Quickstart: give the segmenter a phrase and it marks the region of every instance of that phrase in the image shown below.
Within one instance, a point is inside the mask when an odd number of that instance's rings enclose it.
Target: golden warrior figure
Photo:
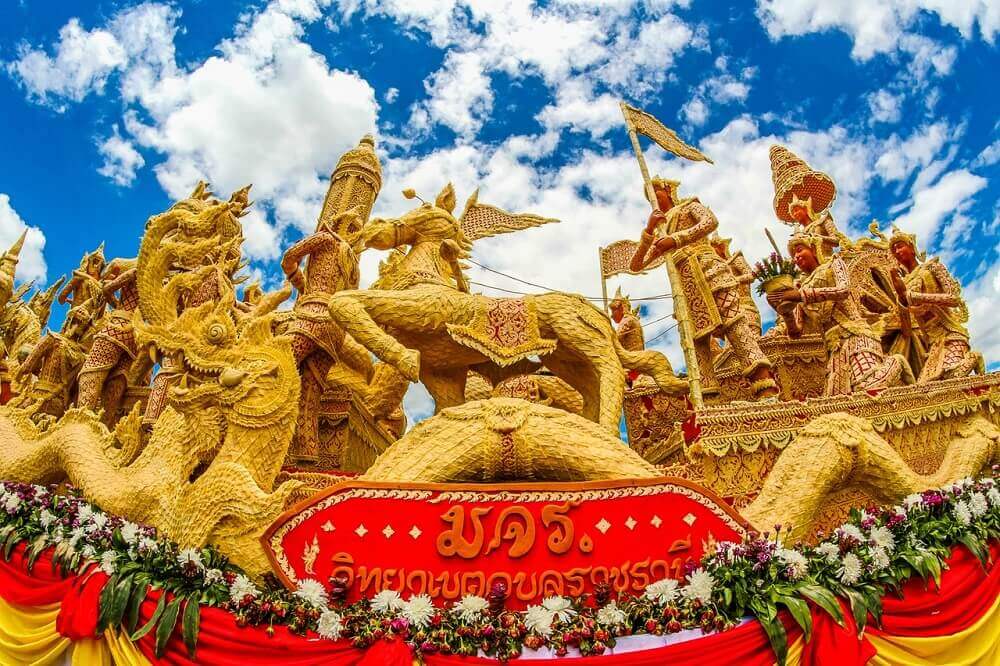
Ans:
[[[879,335],[863,316],[859,295],[850,286],[847,264],[838,256],[820,264],[824,236],[796,232],[788,242],[788,249],[798,267],[804,274],[797,287],[768,294],[767,301],[783,315],[790,337],[798,337],[805,327],[823,331],[827,352],[827,380],[824,395],[850,394],[854,391],[885,388],[899,384],[904,378],[912,382],[912,374],[906,361],[899,355],[884,356]],[[794,310],[782,306],[787,303],[795,303]]]
[[[644,335],[641,322],[638,315],[638,308],[633,309],[628,296],[623,295],[619,286],[609,306],[611,318],[617,325],[616,333],[622,347],[629,351],[641,351],[645,349]],[[638,370],[629,369],[626,375],[626,382],[630,387],[640,374]]]
[[[937,257],[919,262],[915,235],[903,232],[894,226],[889,242],[890,251],[899,264],[901,273],[892,273],[894,286],[901,302],[917,322],[928,346],[927,355],[917,383],[966,376],[975,370],[984,373],[983,355],[971,350],[967,327],[968,312],[961,296],[961,287]]]
[[[116,259],[108,264],[102,279],[102,290],[105,300],[114,307],[102,327],[95,336],[94,342],[80,371],[77,404],[94,411],[104,408],[103,421],[110,429],[117,420],[117,413],[127,386],[127,373],[137,353],[132,323],[133,314],[139,304],[139,295],[136,280],[135,259]]]
[[[713,335],[725,337],[739,362],[743,374],[751,380],[754,398],[769,398],[777,395],[778,391],[769,360],[760,349],[759,339],[745,313],[739,283],[729,266],[712,247],[709,238],[719,225],[714,214],[696,198],[678,199],[678,181],[653,178],[652,182],[657,208],[650,216],[638,247],[631,261],[630,270],[638,273],[663,253],[672,252],[691,314],[694,331],[694,345],[706,393],[719,391],[713,367],[711,340]]]
[[[381,174],[372,136],[364,136],[356,148],[344,154],[334,170],[316,231],[287,249],[280,264],[288,280],[299,291],[294,308],[294,318],[284,333],[291,336],[294,356],[302,381],[296,434],[289,452],[290,462],[312,464],[320,462],[319,415],[322,393],[330,387],[327,376],[334,362],[343,361],[345,332],[330,319],[329,298],[338,291],[358,288],[360,279],[358,257],[362,247],[361,232],[381,185]],[[305,260],[306,266],[304,273],[299,265]],[[367,353],[362,360],[369,363]]]
[[[69,302],[70,306],[74,307],[92,299],[97,303],[103,298],[101,276],[105,267],[104,242],[94,251],[85,255],[82,259],[79,268],[74,270],[71,278],[58,296],[58,301],[61,305]]]

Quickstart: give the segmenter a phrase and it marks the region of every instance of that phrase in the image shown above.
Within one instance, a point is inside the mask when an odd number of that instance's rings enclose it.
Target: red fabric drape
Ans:
[[[1000,544],[992,544],[991,551],[993,565],[986,574],[980,563],[965,546],[956,546],[947,562],[948,568],[942,572],[940,590],[932,580],[927,584],[918,576],[904,583],[902,600],[891,594],[883,599],[884,613],[881,630],[872,628],[872,632],[903,636],[939,636],[957,633],[971,627],[994,604],[1000,592],[1000,566],[994,565],[1000,554]]]
[[[269,637],[265,627],[238,628],[232,615],[222,609],[202,607],[197,663],[241,666],[333,664],[337,666],[410,666],[411,656],[403,643],[379,642],[366,651],[357,650],[347,641],[335,642],[293,635],[283,627],[274,627],[274,635]],[[907,636],[937,636],[954,634],[974,624],[995,602],[1000,592],[1000,566],[991,566],[987,574],[967,549],[958,546],[947,562],[940,589],[917,578],[903,586],[904,598],[885,597],[882,630],[869,626],[865,633]],[[92,636],[95,630],[99,596],[108,577],[99,571],[63,579],[53,571],[49,552],[42,555],[29,575],[25,565],[24,546],[17,547],[8,563],[0,560],[0,595],[8,602],[29,607],[62,603],[57,625],[61,633],[75,639]],[[682,643],[634,653],[577,658],[568,663],[584,666],[641,666],[657,664],[772,664],[774,659],[765,633],[759,624],[754,621],[730,631]],[[802,660],[807,666],[833,663],[858,666],[867,662],[875,651],[867,640],[857,638],[851,614],[845,605],[846,628],[841,628],[822,611],[813,609],[814,630],[811,642],[803,648]],[[151,632],[136,644],[152,663],[193,665],[181,640],[180,620],[161,661],[152,656],[155,640]],[[471,666],[495,664],[496,660],[438,655],[426,655],[428,666]],[[140,616],[143,623],[153,614],[159,593],[155,592],[143,603]],[[784,616],[790,643],[802,634],[795,624]],[[995,561],[1000,555],[1000,544],[993,544],[991,552]]]
[[[154,656],[155,639],[154,632],[149,633],[135,644],[152,663],[185,665],[208,664],[247,666],[268,664],[294,666],[304,666],[316,664],[329,664],[335,666],[356,666],[366,654],[347,641],[327,641],[314,636],[304,637],[292,634],[283,626],[274,626],[274,635],[269,637],[265,627],[237,627],[233,615],[219,608],[202,607],[196,663],[190,659],[182,640],[180,614],[173,635],[162,658],[158,660]],[[160,593],[155,591],[141,605],[139,626],[143,625],[154,612]]]
[[[24,606],[41,606],[61,602],[74,583],[76,578],[63,578],[52,569],[51,551],[43,552],[36,562],[32,571],[28,573],[24,555],[25,545],[20,543],[12,552],[10,560],[6,563],[0,559],[0,593],[7,602]]]

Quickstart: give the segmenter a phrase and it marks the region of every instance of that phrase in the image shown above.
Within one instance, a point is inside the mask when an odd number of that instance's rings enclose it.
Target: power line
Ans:
[[[463,260],[485,270],[526,285],[551,292],[564,290],[556,289],[525,280],[509,274],[499,271],[468,258]],[[671,299],[673,294],[665,293],[663,294],[645,297],[630,298],[629,301],[639,301]],[[583,297],[588,300],[595,301],[603,301],[604,297]],[[511,293],[527,293],[504,289],[497,287],[492,287]],[[473,283],[482,286],[490,286],[479,283]]]
[[[677,327],[677,322],[667,327],[652,338],[646,341],[645,343],[647,346],[667,333]]]

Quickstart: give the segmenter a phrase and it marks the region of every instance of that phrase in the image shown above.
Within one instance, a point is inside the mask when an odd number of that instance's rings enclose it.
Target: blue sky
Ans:
[[[479,186],[481,201],[558,218],[562,223],[476,243],[477,262],[546,287],[599,295],[595,249],[622,237],[636,237],[647,212],[617,105],[621,98],[644,107],[712,157],[716,165],[670,161],[655,147],[647,152],[654,171],[683,180],[682,192],[700,196],[720,217],[721,229],[751,259],[766,253],[765,226],[784,239],[788,230],[775,221],[767,150],[783,142],[836,180],[840,194],[833,211],[840,225],[861,234],[873,217],[916,231],[929,252],[943,256],[963,283],[971,305],[974,340],[994,365],[1000,360],[1000,329],[994,305],[1000,292],[1000,94],[997,85],[1000,4],[974,0],[840,0],[758,0],[726,5],[705,0],[579,0],[575,2],[362,0],[40,3],[24,0],[0,5],[0,244],[10,243],[27,224],[32,230],[18,277],[46,282],[75,268],[83,252],[106,240],[108,256],[134,256],[144,221],[205,177],[223,195],[251,181],[257,206],[245,225],[251,270],[274,287],[281,250],[314,226],[332,165],[365,132],[375,133],[386,179],[375,213],[390,216],[406,209],[404,186],[431,197],[450,179],[461,201]],[[668,291],[660,273],[620,282],[635,297]],[[538,291],[533,287],[475,267],[472,280],[508,290]],[[427,397],[415,388],[406,401],[412,417],[427,414]],[[669,314],[668,301],[651,301],[644,313],[650,323]],[[673,331],[655,343],[682,366]],[[363,259],[363,279],[372,280],[379,257],[370,251]],[[651,324],[646,337],[655,336],[670,320]]]

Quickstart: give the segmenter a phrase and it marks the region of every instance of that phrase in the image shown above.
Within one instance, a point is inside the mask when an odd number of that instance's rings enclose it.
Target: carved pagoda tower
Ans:
[[[318,221],[317,228],[321,225],[331,223],[336,216],[358,206],[363,220],[366,224],[382,184],[382,176],[381,167],[375,151],[374,138],[370,135],[365,135],[356,147],[343,154],[331,175],[330,183]]]

